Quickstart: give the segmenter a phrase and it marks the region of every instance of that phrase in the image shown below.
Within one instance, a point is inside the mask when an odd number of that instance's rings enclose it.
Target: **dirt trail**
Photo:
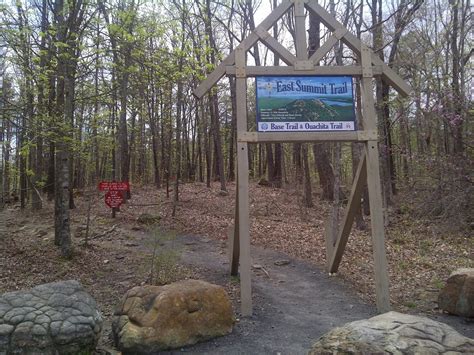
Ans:
[[[330,276],[313,265],[305,262],[292,259],[279,252],[252,247],[252,263],[255,267],[252,272],[254,312],[252,317],[239,319],[231,335],[179,350],[183,352],[206,354],[305,354],[313,342],[326,332],[335,327],[351,321],[374,316],[376,311],[374,306],[365,304],[348,285],[338,278]],[[161,247],[181,250],[181,260],[186,265],[199,268],[207,280],[220,284],[228,283],[230,277],[228,273],[229,266],[224,243],[204,237],[186,235],[177,237],[171,241],[164,241]],[[440,315],[437,319],[453,326],[460,332],[470,337],[474,337],[474,328],[459,318]],[[290,262],[285,265],[274,265],[280,261]],[[237,318],[239,311],[237,303]]]
[[[168,250],[179,255],[180,262],[188,266],[184,271],[175,273],[171,267],[171,277],[198,277],[224,286],[233,299],[237,318],[240,306],[238,302],[238,280],[230,277],[225,243],[220,237],[224,238],[227,225],[218,213],[209,220],[205,219],[204,203],[195,195],[195,205],[192,222],[192,234],[174,237],[174,233],[156,233],[161,230],[186,230],[186,219],[172,220],[162,211],[159,226],[150,227],[150,232],[137,221],[137,215],[145,211],[130,204],[116,220],[111,220],[109,210],[104,208],[102,200],[96,202],[96,213],[92,230],[95,236],[90,238],[90,247],[82,247],[83,238],[79,228],[85,220],[86,203],[78,199],[78,208],[73,214],[74,240],[77,255],[70,261],[63,260],[57,248],[53,247],[53,206],[49,202],[42,211],[34,212],[11,208],[0,212],[0,293],[32,287],[42,283],[71,279],[78,279],[98,302],[106,321],[100,347],[104,349],[112,348],[110,322],[114,308],[128,288],[149,282],[151,253],[158,237],[160,251]],[[323,251],[310,239],[297,239],[302,233],[284,229],[291,224],[282,218],[278,223],[282,229],[273,236],[274,243],[263,248],[252,246],[252,265],[260,265],[252,270],[254,314],[251,318],[241,318],[236,324],[232,335],[175,351],[180,352],[211,354],[305,354],[315,340],[332,328],[354,320],[370,317],[376,314],[375,307],[360,298],[350,284],[357,284],[352,277],[351,283],[343,281],[341,276],[331,277],[313,262],[297,259],[270,249],[282,244],[288,246],[284,251],[292,255],[303,249],[311,255]],[[474,338],[474,326],[461,318],[436,313],[427,315],[452,326],[464,335]],[[370,283],[372,268],[363,258],[352,265],[350,273]],[[268,222],[256,226],[262,239],[272,232]],[[223,209],[218,200],[212,207],[214,211],[222,213]],[[415,273],[423,274],[424,270],[413,266]],[[292,245],[284,238],[292,235]],[[290,261],[278,266],[276,261]],[[213,237],[198,236],[194,234],[207,234]],[[406,292],[414,291],[405,284]],[[346,260],[350,260],[350,253],[345,255]],[[184,229],[169,228],[178,225]],[[204,229],[217,233],[208,233]],[[361,250],[355,246],[353,250]]]

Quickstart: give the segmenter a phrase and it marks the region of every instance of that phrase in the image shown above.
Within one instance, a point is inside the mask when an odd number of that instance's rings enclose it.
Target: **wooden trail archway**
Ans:
[[[329,272],[337,272],[349,235],[364,184],[368,183],[376,294],[376,304],[379,312],[390,311],[389,284],[385,246],[385,236],[383,219],[379,159],[377,124],[373,93],[373,77],[380,76],[403,96],[407,96],[412,89],[395,72],[381,61],[373,52],[314,0],[283,0],[281,4],[246,38],[240,43],[194,91],[196,97],[201,98],[225,75],[236,76],[237,154],[237,167],[238,171],[237,184],[236,211],[234,231],[229,240],[231,255],[231,274],[236,276],[240,263],[241,303],[241,312],[243,316],[252,315],[250,242],[249,227],[249,198],[248,143],[257,143],[334,141],[347,142],[363,142],[365,147],[356,173],[342,223],[335,241],[328,235],[326,236],[327,254],[327,267]],[[263,75],[291,76],[312,75],[343,75],[361,78],[362,117],[357,131],[337,132],[249,132],[247,126],[247,78]],[[315,15],[332,33],[324,44],[309,58],[306,35],[305,9]],[[267,32],[282,16],[292,9],[295,19],[295,56]],[[343,42],[358,57],[360,65],[344,66],[318,66],[319,62],[339,41]],[[247,66],[246,54],[259,40],[285,62],[288,66]]]

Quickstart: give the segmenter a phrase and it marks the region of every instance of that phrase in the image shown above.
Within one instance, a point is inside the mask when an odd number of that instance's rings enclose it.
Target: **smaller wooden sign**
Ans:
[[[105,195],[105,201],[106,205],[110,208],[119,208],[123,202],[124,201],[123,196],[121,191],[113,190],[109,190]]]

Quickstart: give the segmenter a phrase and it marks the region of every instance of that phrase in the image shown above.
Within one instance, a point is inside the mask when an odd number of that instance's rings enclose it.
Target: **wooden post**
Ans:
[[[375,279],[376,297],[376,301],[377,309],[381,314],[390,310],[389,284],[387,261],[385,249],[385,240],[381,186],[380,178],[378,140],[370,140],[365,143],[365,153],[367,161],[367,176],[370,210],[372,240],[373,250]],[[362,97],[362,104],[364,124],[363,125],[366,130],[374,130],[377,128],[373,94],[373,79],[371,53],[368,47],[362,44],[361,47],[361,62],[363,69],[363,76],[361,81]]]
[[[307,47],[306,35],[305,16],[305,9],[303,0],[294,0],[295,25],[295,35],[296,55],[298,60],[305,60],[308,58]]]
[[[249,182],[248,159],[248,142],[237,142],[238,198],[238,228],[240,251],[240,273],[241,295],[241,312],[242,316],[252,316],[251,282],[251,270],[249,222]],[[240,46],[236,48],[235,56],[236,64],[236,91],[237,135],[247,131],[247,79],[245,71],[246,61],[246,53],[243,47]]]
[[[380,313],[384,313],[390,311],[389,281],[387,261],[385,249],[385,242],[382,199],[379,166],[379,162],[378,141],[370,141],[364,145],[367,157],[367,175],[371,223],[374,264],[376,296],[376,302],[377,308]]]
[[[230,270],[231,276],[237,276],[238,274],[240,254],[240,248],[239,241],[240,243],[239,234],[239,205],[238,200],[239,202],[238,185],[238,178],[237,180],[237,184],[235,202],[235,214],[234,225],[230,228],[232,228],[229,232],[229,238],[228,243],[230,263]]]
[[[345,212],[345,217],[335,242],[330,237],[326,237],[329,272],[336,272],[347,242],[362,188],[367,179],[369,190],[369,198],[371,213],[371,222],[377,309],[380,313],[390,310],[389,287],[382,206],[377,129],[372,82],[374,75],[379,75],[402,95],[408,95],[412,89],[397,74],[384,63],[319,4],[317,0],[283,0],[260,25],[242,41],[193,92],[200,99],[224,74],[236,76],[237,154],[237,178],[235,224],[229,234],[229,251],[232,275],[236,275],[240,269],[241,297],[241,309],[242,317],[252,315],[250,239],[248,153],[248,143],[310,142],[319,141],[352,141],[365,143],[365,153],[360,163],[353,184],[349,203]],[[247,132],[247,77],[262,75],[288,76],[313,75],[341,75],[361,77],[362,97],[362,125],[355,132]],[[305,8],[316,16],[333,33],[325,43],[308,59],[305,20]],[[267,32],[293,6],[295,17],[295,39],[296,57]],[[315,66],[340,40],[361,58],[361,65],[345,66]],[[259,40],[281,58],[288,66],[263,66],[254,67],[246,66],[246,53]]]

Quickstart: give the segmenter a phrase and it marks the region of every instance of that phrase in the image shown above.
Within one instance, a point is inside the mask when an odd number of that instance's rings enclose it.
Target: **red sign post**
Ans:
[[[112,209],[112,217],[115,217],[115,213],[124,201],[123,192],[130,190],[130,185],[128,181],[119,182],[113,181],[103,181],[98,184],[99,191],[107,191],[105,195],[105,202],[108,207]]]

